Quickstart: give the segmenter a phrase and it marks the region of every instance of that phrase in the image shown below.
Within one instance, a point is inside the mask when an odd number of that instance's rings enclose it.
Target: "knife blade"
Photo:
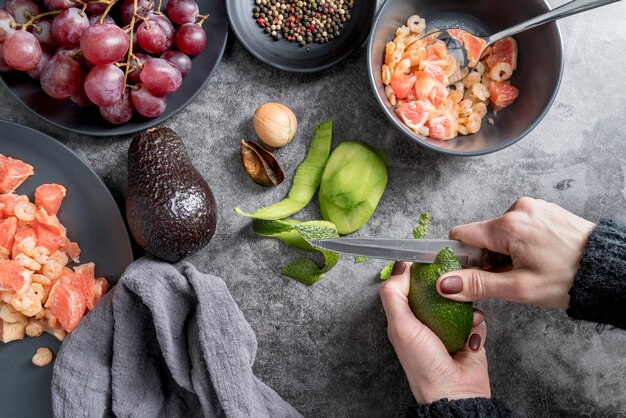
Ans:
[[[486,268],[491,269],[496,266],[508,265],[512,262],[509,256],[473,247],[456,240],[433,240],[361,238],[332,238],[311,241],[310,243],[315,247],[347,255],[390,260],[399,260],[411,262],[433,263],[438,252],[445,247],[450,247],[457,257],[462,266]]]

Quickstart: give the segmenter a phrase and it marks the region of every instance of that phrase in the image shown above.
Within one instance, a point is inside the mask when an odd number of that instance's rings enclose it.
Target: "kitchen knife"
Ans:
[[[455,240],[403,239],[341,238],[333,238],[310,241],[312,246],[346,255],[389,260],[398,260],[410,262],[433,263],[438,252],[445,247],[450,247],[457,257],[462,266],[469,267],[478,267],[485,270],[498,270],[505,266],[509,266],[513,263],[508,255],[496,253],[485,249],[476,248]]]

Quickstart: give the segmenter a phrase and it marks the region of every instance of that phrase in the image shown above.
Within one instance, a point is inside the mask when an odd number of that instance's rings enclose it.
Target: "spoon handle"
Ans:
[[[488,37],[487,40],[488,44],[495,42],[518,33],[555,20],[616,2],[621,0],[574,0],[545,13],[509,28]]]

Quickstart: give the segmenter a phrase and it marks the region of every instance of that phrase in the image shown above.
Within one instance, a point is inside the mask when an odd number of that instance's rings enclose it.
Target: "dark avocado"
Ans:
[[[207,245],[216,230],[217,208],[213,194],[208,184],[192,164],[184,144],[176,133],[168,128],[149,129],[135,137],[131,143],[128,153],[128,184],[126,200],[126,214],[131,233],[138,244],[147,252],[165,261],[176,262],[198,251]]]

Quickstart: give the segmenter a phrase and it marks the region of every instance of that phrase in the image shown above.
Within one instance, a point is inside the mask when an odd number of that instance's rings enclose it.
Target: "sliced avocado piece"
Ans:
[[[340,234],[347,234],[355,231],[367,223],[373,214],[385,189],[388,180],[385,155],[383,151],[374,149],[362,142],[342,142],[332,152],[324,170],[320,186],[319,199],[320,210],[323,218],[335,224]]]
[[[469,336],[472,325],[473,310],[471,302],[456,302],[442,296],[437,292],[436,285],[437,278],[448,272],[458,270],[462,268],[454,253],[449,247],[445,247],[437,255],[433,264],[427,264],[413,263],[411,270],[410,288],[408,297],[410,308],[418,319],[432,330],[442,341],[449,353],[453,353],[463,348]]]

